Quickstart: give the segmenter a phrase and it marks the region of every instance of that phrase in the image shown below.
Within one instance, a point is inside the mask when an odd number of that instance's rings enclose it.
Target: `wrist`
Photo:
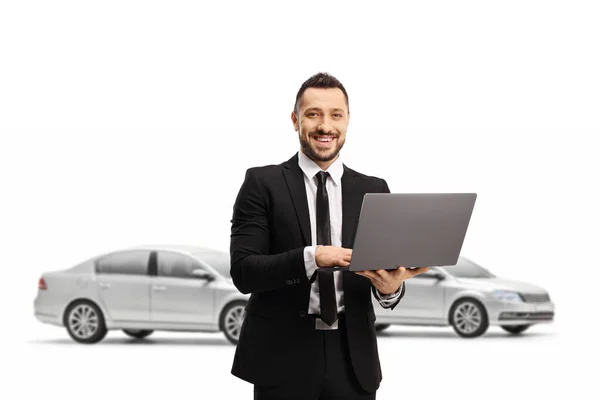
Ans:
[[[380,294],[386,296],[390,296],[399,293],[402,287],[403,283],[403,280],[398,287],[397,289],[392,292],[387,292],[379,291],[379,288],[378,290]]]
[[[315,250],[315,262],[318,267],[322,267],[321,263],[319,261],[323,251],[323,245],[316,245]]]

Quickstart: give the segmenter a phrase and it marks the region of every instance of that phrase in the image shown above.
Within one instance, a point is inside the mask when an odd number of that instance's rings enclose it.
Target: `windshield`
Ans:
[[[455,277],[460,278],[494,278],[494,275],[484,268],[467,259],[461,257],[456,265],[452,266],[447,266],[445,269],[448,273]]]
[[[212,252],[210,253],[204,252],[200,253],[196,253],[195,256],[207,264],[215,270],[220,274],[227,278],[231,278],[230,273],[230,255],[225,252]]]

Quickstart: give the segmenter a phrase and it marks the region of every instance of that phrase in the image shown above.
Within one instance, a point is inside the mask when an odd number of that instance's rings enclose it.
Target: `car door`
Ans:
[[[187,254],[173,251],[158,251],[156,262],[156,275],[151,286],[151,313],[153,322],[159,324],[181,324],[210,325],[214,323],[215,319],[214,313],[215,291],[212,279],[199,278],[191,273],[198,269],[209,271],[197,259]]]
[[[394,316],[404,318],[409,318],[412,320],[444,318],[444,289],[443,280],[439,279],[435,272],[429,271],[415,276],[405,282],[406,288],[406,293],[398,305],[392,312]]]
[[[96,280],[100,298],[109,317],[116,322],[148,322],[150,318],[150,278],[148,271],[150,251],[140,250],[131,250],[112,253],[98,259],[95,264]]]

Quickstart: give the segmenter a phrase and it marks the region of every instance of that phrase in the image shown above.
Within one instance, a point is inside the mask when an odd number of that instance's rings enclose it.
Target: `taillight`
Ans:
[[[43,278],[40,278],[38,284],[38,288],[41,290],[47,290],[47,286],[46,283]]]

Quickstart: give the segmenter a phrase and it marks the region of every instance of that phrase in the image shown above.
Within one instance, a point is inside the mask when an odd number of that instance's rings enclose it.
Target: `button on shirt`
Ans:
[[[325,184],[329,199],[331,234],[331,246],[341,247],[342,227],[342,199],[341,180],[343,173],[343,164],[339,156],[326,170],[331,175]],[[311,235],[312,243],[316,243],[316,204],[317,182],[316,174],[322,169],[300,150],[298,156],[299,166],[303,172],[306,190],[311,228]],[[342,271],[333,271],[338,313],[345,313]],[[305,247],[304,254],[305,266],[307,277],[311,278],[317,269],[315,258],[316,245]],[[320,307],[318,278],[312,283],[310,296],[308,314],[320,314]],[[383,295],[376,290],[376,298],[383,308],[389,308],[397,299],[401,292],[402,286],[397,292],[389,295]]]

